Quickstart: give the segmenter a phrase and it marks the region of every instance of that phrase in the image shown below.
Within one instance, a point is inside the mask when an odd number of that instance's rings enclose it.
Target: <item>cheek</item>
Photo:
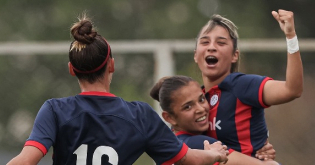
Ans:
[[[203,104],[204,109],[208,112],[209,112],[210,107],[207,101]]]
[[[195,57],[195,61],[199,63],[203,61],[204,61],[203,56],[200,52],[196,52]]]

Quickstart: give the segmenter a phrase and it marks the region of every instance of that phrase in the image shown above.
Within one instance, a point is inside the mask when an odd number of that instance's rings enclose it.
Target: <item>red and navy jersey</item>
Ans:
[[[144,151],[155,160],[158,164],[172,164],[180,159],[186,154],[188,147],[177,139],[176,137],[160,118],[158,114],[147,104],[142,102],[128,102],[110,93],[98,92],[85,92],[75,96],[56,99],[47,100],[42,106],[38,113],[30,136],[24,145],[28,146],[30,145],[36,147],[46,154],[50,147],[53,146],[53,164],[64,165],[121,165],[133,164]]]
[[[223,143],[237,151],[241,152],[250,156],[254,156],[257,150],[263,147],[268,137],[268,132],[264,115],[264,108],[269,107],[263,103],[263,89],[265,82],[272,78],[262,76],[239,73],[232,73],[226,77],[219,85],[215,86],[205,93],[210,105],[209,119],[210,123],[209,129],[207,135],[223,142]]]
[[[203,135],[197,135],[191,134],[187,132],[183,131],[179,131],[181,132],[177,132],[176,135],[178,138],[179,139],[183,141],[189,148],[194,149],[198,149],[203,150],[204,148],[204,144],[202,143],[206,140],[209,141],[210,144],[215,143],[213,142],[219,141],[211,137]],[[229,147],[228,146],[229,153],[232,153],[234,150]],[[219,162],[218,162],[213,165],[219,165]]]

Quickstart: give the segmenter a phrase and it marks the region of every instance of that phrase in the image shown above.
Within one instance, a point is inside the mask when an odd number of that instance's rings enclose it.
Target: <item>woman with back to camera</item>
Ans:
[[[208,130],[209,126],[209,105],[202,90],[201,89],[199,83],[191,78],[186,76],[173,76],[171,77],[165,77],[160,79],[151,90],[150,94],[152,98],[160,102],[160,105],[163,111],[162,116],[164,120],[171,124],[173,131],[177,136],[181,140],[188,145],[191,149],[203,149],[203,141],[206,140],[212,143],[217,141],[217,140],[208,136],[204,135],[204,132]],[[229,161],[225,165],[242,165],[246,164],[251,165],[278,165],[278,163],[272,160],[268,160],[262,161],[233,150],[234,149],[229,149],[230,154],[228,156]]]
[[[264,116],[264,109],[270,106],[289,102],[301,96],[303,89],[303,69],[298,42],[295,30],[293,12],[284,10],[278,10],[278,12],[272,10],[272,15],[278,22],[287,39],[287,60],[286,77],[285,81],[275,80],[268,77],[257,75],[245,74],[237,72],[238,60],[239,62],[238,36],[237,29],[233,22],[219,15],[214,15],[206,25],[202,28],[197,37],[196,50],[195,48],[194,60],[198,65],[201,71],[204,86],[203,87],[207,99],[210,105],[210,114],[209,118],[210,126],[207,135],[221,141],[228,146],[238,151],[248,155],[255,156],[256,151],[263,147],[268,138],[268,132]]]
[[[212,145],[205,141],[206,151],[189,149],[186,145],[177,139],[176,137],[155,112],[148,104],[141,102],[128,102],[110,93],[110,85],[114,68],[114,62],[110,46],[106,40],[94,30],[91,21],[84,16],[76,23],[71,27],[71,33],[75,40],[70,44],[69,57],[70,62],[68,64],[70,74],[77,77],[81,91],[81,93],[75,96],[47,100],[40,109],[36,117],[32,131],[23,148],[20,154],[11,160],[7,165],[21,165],[25,164],[30,165],[37,164],[52,146],[53,148],[53,164],[60,165],[86,165],[84,164],[93,165],[107,164],[118,165],[127,165],[132,164],[145,152],[155,160],[159,164],[169,165],[174,163],[183,164],[211,164],[215,162],[227,161],[226,157],[227,153],[226,147],[219,142]]]

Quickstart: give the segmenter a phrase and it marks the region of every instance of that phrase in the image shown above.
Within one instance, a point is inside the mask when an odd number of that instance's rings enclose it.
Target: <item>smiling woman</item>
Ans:
[[[212,143],[219,143],[216,139],[203,135],[204,132],[208,130],[210,122],[208,121],[210,107],[201,88],[198,82],[189,77],[183,76],[175,76],[171,77],[165,77],[160,80],[151,90],[150,94],[152,98],[159,101],[162,109],[163,109],[162,116],[167,122],[171,124],[173,132],[177,135],[178,138],[187,144],[190,148],[199,149],[203,149],[203,141],[206,140]],[[230,153],[228,157],[229,161],[226,163],[227,165],[244,164],[267,165],[275,165],[279,163],[273,161],[261,161],[246,155],[233,150],[234,149],[229,149]]]

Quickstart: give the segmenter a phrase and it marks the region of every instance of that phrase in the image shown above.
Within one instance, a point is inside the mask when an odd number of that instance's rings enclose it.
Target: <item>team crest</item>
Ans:
[[[216,94],[212,95],[212,97],[210,99],[210,106],[213,107],[216,105],[219,99],[219,98],[218,94]]]

